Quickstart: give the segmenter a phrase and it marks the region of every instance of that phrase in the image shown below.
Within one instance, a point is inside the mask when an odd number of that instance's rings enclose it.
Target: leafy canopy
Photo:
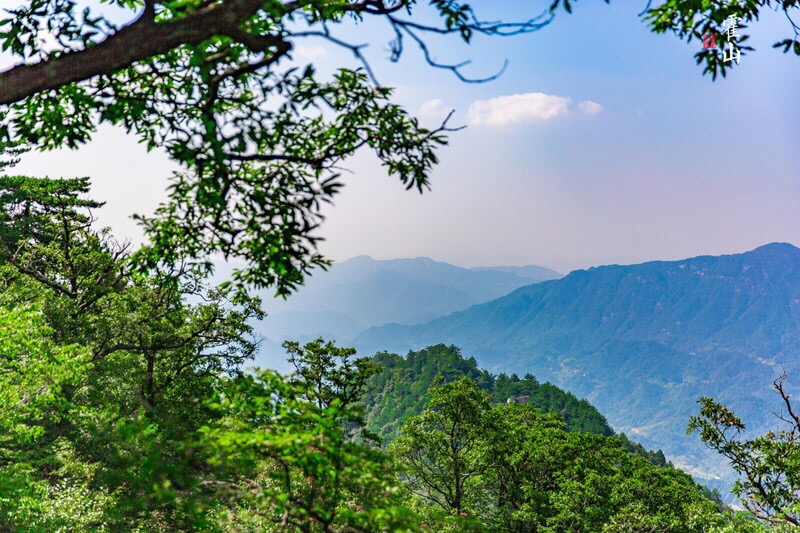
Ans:
[[[436,148],[446,144],[447,125],[427,130],[391,100],[392,91],[371,81],[369,65],[357,70],[340,68],[328,80],[320,80],[311,64],[300,69],[291,60],[293,48],[305,39],[322,39],[348,48],[361,58],[360,49],[332,33],[337,26],[349,26],[368,17],[384,19],[396,34],[392,54],[395,59],[401,54],[404,36],[425,49],[420,33],[453,33],[468,42],[474,33],[505,34],[533,31],[549,20],[547,14],[519,24],[479,22],[468,5],[448,0],[431,2],[431,8],[443,25],[425,26],[415,21],[416,1],[386,5],[381,1],[300,0],[289,2],[265,0],[111,1],[112,10],[59,0],[31,0],[0,19],[0,48],[13,54],[21,63],[0,76],[0,136],[10,147],[23,145],[39,148],[75,147],[89,140],[100,122],[119,125],[138,136],[149,148],[162,148],[183,168],[171,180],[169,199],[153,215],[139,218],[150,236],[152,246],[137,253],[139,262],[148,267],[173,264],[190,257],[209,270],[213,253],[242,260],[249,265],[233,274],[237,284],[274,288],[283,296],[298,285],[309,268],[328,264],[316,251],[320,209],[341,187],[339,164],[361,147],[371,149],[391,175],[397,176],[408,189],[425,190],[432,166],[437,162]]]
[[[139,217],[150,238],[150,246],[137,253],[138,262],[146,266],[173,265],[187,258],[210,271],[214,254],[241,260],[247,265],[233,273],[238,286],[274,287],[281,296],[293,291],[312,267],[328,265],[316,249],[322,204],[329,202],[342,187],[340,164],[362,147],[373,151],[386,169],[409,189],[426,190],[438,148],[446,144],[447,123],[429,130],[392,101],[392,89],[379,86],[356,38],[360,21],[375,20],[386,24],[390,59],[397,61],[411,43],[432,67],[447,69],[465,81],[475,81],[462,72],[467,63],[445,64],[436,61],[426,38],[444,34],[469,43],[476,34],[505,36],[539,30],[552,21],[558,9],[572,12],[574,0],[555,0],[523,21],[484,22],[470,4],[454,0],[355,0],[108,0],[101,5],[85,0],[26,0],[0,17],[0,49],[12,56],[17,65],[0,74],[0,148],[12,161],[20,148],[48,149],[77,146],[88,141],[102,123],[122,126],[150,148],[163,148],[182,168],[171,179],[168,200],[153,213]],[[798,29],[791,20],[799,0],[701,0],[666,0],[643,13],[654,32],[672,32],[689,40],[707,32],[719,32],[724,17],[735,12],[750,24],[765,8],[785,11],[795,35],[775,45],[799,53]],[[363,65],[360,69],[338,68],[332,76],[321,80],[313,65],[300,65],[293,61],[293,50],[310,38],[350,50]],[[704,50],[696,56],[714,76],[727,73],[720,50]]]
[[[423,412],[406,420],[399,435],[388,448],[404,467],[407,486],[418,497],[417,510],[435,530],[480,531],[543,531],[550,532],[599,531],[661,531],[665,532],[722,531],[730,519],[686,474],[669,466],[657,466],[625,449],[618,440],[600,435],[566,432],[564,423],[557,415],[540,413],[532,405],[512,403],[492,406],[488,395],[466,376],[448,383],[440,383],[431,390],[429,405]]]
[[[368,358],[350,359],[355,351],[318,340],[302,345],[286,343],[298,372],[287,379],[269,370],[220,380],[218,394],[208,405],[221,416],[214,424],[200,429],[199,447],[209,452],[209,462],[216,467],[216,481],[206,483],[217,488],[217,493],[231,499],[238,527],[252,528],[259,524],[271,530],[278,525],[280,531],[399,531],[411,529],[411,513],[403,506],[393,460],[363,434],[363,407],[359,403],[368,379],[378,369]]]
[[[741,435],[746,425],[728,408],[708,397],[701,398],[698,402],[701,406],[699,414],[691,418],[687,433],[698,432],[704,444],[728,459],[732,468],[741,476],[732,489],[744,506],[757,517],[770,523],[782,526],[800,527],[800,409],[791,400],[786,381],[788,375],[784,373],[774,381],[774,388],[782,400],[781,410],[777,415],[782,422],[783,428],[751,439],[742,439]]]

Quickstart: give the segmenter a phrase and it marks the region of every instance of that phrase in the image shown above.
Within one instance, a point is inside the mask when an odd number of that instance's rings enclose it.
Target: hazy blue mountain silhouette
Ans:
[[[522,286],[561,276],[556,272],[539,266],[507,267],[482,267],[467,269],[423,257],[410,259],[375,260],[367,256],[359,256],[332,266],[328,271],[317,271],[298,292],[285,301],[272,299],[263,295],[268,316],[258,327],[259,332],[270,339],[279,340],[286,338],[305,340],[319,336],[346,342],[368,327],[389,323],[412,324],[421,323],[504,295]]]
[[[727,403],[757,431],[777,422],[772,413],[780,408],[769,386],[782,367],[793,374],[791,381],[800,386],[800,249],[786,243],[773,243],[743,254],[699,257],[678,261],[659,261],[629,266],[607,266],[572,272],[563,278],[523,287],[498,299],[420,325],[408,326],[393,324],[367,330],[354,340],[361,352],[386,350],[400,353],[438,343],[455,344],[492,371],[530,372],[593,402],[615,427],[651,447],[661,447],[676,463],[703,478],[726,475],[718,458],[704,452],[696,435],[686,436],[684,430],[700,396],[709,395]]]

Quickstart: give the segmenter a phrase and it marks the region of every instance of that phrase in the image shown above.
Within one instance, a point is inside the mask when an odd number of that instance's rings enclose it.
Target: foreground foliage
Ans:
[[[361,402],[375,364],[322,341],[292,346],[298,374],[286,378],[270,372],[242,373],[241,366],[257,349],[249,323],[262,315],[259,303],[241,291],[205,285],[214,253],[247,262],[233,277],[239,288],[269,287],[286,296],[313,267],[328,264],[316,249],[321,206],[342,188],[338,165],[362,147],[371,149],[388,172],[409,189],[424,190],[449,126],[425,129],[392,100],[392,90],[377,85],[370,69],[339,68],[322,80],[312,66],[289,63],[294,45],[308,38],[322,39],[362,57],[360,49],[331,32],[371,16],[388,24],[391,59],[399,59],[405,42],[415,43],[431,65],[462,75],[459,66],[435,63],[422,36],[449,33],[469,43],[474,34],[503,35],[539,30],[569,1],[554,1],[541,13],[521,23],[482,22],[467,3],[431,0],[432,26],[419,22],[417,2],[299,0],[291,2],[260,0],[109,0],[114,16],[70,0],[29,0],[5,12],[0,22],[0,46],[17,64],[0,75],[0,168],[6,169],[24,148],[76,147],[90,139],[100,124],[119,125],[153,148],[163,148],[182,169],[172,177],[169,198],[153,215],[140,218],[151,240],[148,246],[134,252],[93,225],[87,179],[43,180],[7,175],[0,178],[0,525],[3,531],[364,531],[436,528],[554,531],[711,529],[724,526],[725,516],[683,476],[628,453],[615,439],[566,431],[563,420],[525,405],[493,406],[487,393],[467,378],[433,388],[430,406],[408,419],[388,455],[366,429]],[[649,11],[654,30],[697,36],[697,20],[709,16],[715,27],[728,2],[667,2]],[[536,380],[499,377],[494,392],[537,388]],[[748,0],[744,14],[749,21],[772,2]],[[798,3],[790,0],[778,5],[788,14]],[[797,51],[796,37],[777,44]],[[606,431],[597,418],[591,431]]]
[[[708,397],[701,398],[699,415],[693,416],[686,432],[697,431],[705,444],[728,459],[732,467],[741,477],[734,486],[733,491],[741,500],[744,506],[756,516],[770,523],[785,526],[800,527],[800,411],[797,405],[791,401],[786,384],[787,373],[783,373],[773,384],[782,401],[781,411],[778,415],[783,423],[783,429],[749,439],[741,439],[745,424],[734,413],[721,404]]]
[[[21,176],[0,179],[0,438],[0,528],[4,531],[293,531],[316,532],[453,530],[464,531],[724,531],[734,520],[686,476],[613,435],[602,416],[588,404],[531,377],[496,376],[477,370],[474,360],[464,359],[457,348],[438,345],[403,358],[385,353],[372,358],[355,358],[355,351],[318,340],[304,345],[286,343],[295,371],[290,377],[263,370],[241,371],[257,347],[249,322],[262,316],[258,301],[227,289],[206,287],[202,272],[187,267],[134,269],[128,249],[95,227],[91,211],[100,204],[86,199],[87,180],[38,180]],[[389,427],[395,439],[387,450],[380,445]]]
[[[205,288],[197,274],[187,271],[154,271],[147,275],[131,270],[127,248],[94,227],[91,209],[99,205],[83,198],[88,187],[86,180],[39,180],[22,177],[1,177],[0,182],[0,310],[3,316],[1,375],[8,382],[4,388],[9,397],[2,407],[3,464],[3,530],[71,531],[77,529],[117,530],[156,529],[162,525],[184,528],[198,523],[198,504],[184,496],[196,486],[198,464],[194,457],[180,453],[181,446],[212,414],[199,401],[213,391],[214,377],[222,371],[234,372],[257,348],[247,321],[260,315],[257,301],[241,297],[232,301],[229,291]],[[20,497],[14,487],[34,490],[36,496]],[[189,296],[201,303],[188,304]]]
[[[351,360],[355,351],[316,341],[301,347],[289,344],[298,373],[286,379],[271,371],[222,379],[219,384],[219,399],[210,405],[221,416],[214,425],[200,429],[200,447],[210,452],[209,461],[215,468],[215,475],[226,480],[205,483],[218,487],[218,494],[229,498],[230,503],[222,509],[235,525],[234,530],[251,531],[259,526],[278,531],[397,531],[409,528],[409,512],[403,508],[392,459],[371,441],[363,429],[362,409],[359,403],[367,378],[378,369],[367,359]]]
[[[390,449],[405,464],[408,486],[422,500],[421,511],[442,528],[448,516],[463,529],[502,531],[696,531],[722,526],[724,519],[717,504],[707,499],[687,474],[670,467],[659,467],[627,451],[614,439],[597,435],[566,432],[563,420],[554,415],[542,414],[530,405],[518,404],[492,405],[490,397],[468,378],[463,377],[456,381],[434,387],[428,408],[420,414],[409,418]]]

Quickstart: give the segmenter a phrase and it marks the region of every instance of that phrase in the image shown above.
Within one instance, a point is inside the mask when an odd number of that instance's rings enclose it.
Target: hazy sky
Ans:
[[[432,125],[450,109],[456,109],[455,122],[469,127],[451,135],[451,144],[440,151],[441,163],[432,176],[432,190],[422,195],[405,191],[399,181],[388,177],[367,153],[352,159],[346,188],[327,213],[322,251],[337,261],[365,253],[377,258],[426,256],[464,266],[538,264],[564,271],[596,265],[739,252],[773,241],[800,242],[800,59],[772,50],[771,43],[790,34],[789,22],[778,14],[768,13],[749,30],[755,48],[727,78],[712,82],[693,62],[701,43],[685,44],[673,36],[651,34],[637,16],[646,2],[616,1],[609,6],[599,2],[579,2],[573,15],[560,14],[551,25],[533,34],[508,38],[477,38],[469,48],[450,40],[432,40],[431,46],[439,60],[473,60],[468,72],[479,76],[493,73],[507,58],[510,66],[498,80],[483,84],[463,84],[449,73],[427,67],[412,47],[397,65],[386,62],[388,34],[383,26],[371,24],[348,28],[344,36],[355,42],[372,42],[368,52],[381,83],[397,87],[397,100]],[[104,128],[92,143],[78,151],[28,155],[15,172],[52,176],[89,175],[93,180],[95,197],[108,202],[101,214],[101,221],[135,240],[140,234],[129,217],[133,212],[148,213],[157,205],[173,167],[161,153],[149,153],[122,132]],[[474,7],[488,19],[528,19],[549,2],[477,1]],[[296,60],[317,62],[323,69],[354,64],[350,56],[316,41],[296,49]]]

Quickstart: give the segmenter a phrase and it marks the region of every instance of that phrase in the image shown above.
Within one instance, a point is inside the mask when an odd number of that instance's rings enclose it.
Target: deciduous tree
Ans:
[[[205,480],[200,484],[215,489],[215,498],[231,500],[232,520],[242,531],[251,531],[258,525],[269,531],[333,532],[338,531],[402,531],[416,528],[410,512],[403,505],[393,460],[369,439],[362,438],[363,412],[360,402],[367,378],[377,369],[367,358],[350,360],[355,351],[318,340],[302,346],[289,342],[297,372],[287,379],[270,370],[223,380],[210,405],[222,415],[217,423],[202,430],[200,446],[210,452],[210,461],[216,467],[215,478]]]
[[[709,397],[704,397],[699,400],[701,407],[699,415],[692,417],[687,432],[697,431],[705,444],[728,459],[731,466],[741,477],[734,485],[733,491],[740,499],[743,505],[756,516],[770,523],[792,526],[800,526],[800,408],[791,401],[786,382],[787,374],[783,373],[774,383],[774,387],[780,398],[782,404],[779,416],[783,423],[783,429],[748,439],[740,438],[746,426],[732,411]]]

